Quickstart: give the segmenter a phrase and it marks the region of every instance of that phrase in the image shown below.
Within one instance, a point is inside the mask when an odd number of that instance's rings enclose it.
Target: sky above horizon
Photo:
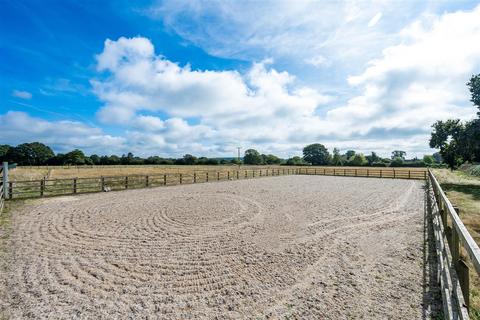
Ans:
[[[408,158],[433,153],[428,144],[432,124],[437,120],[452,118],[473,119],[477,111],[470,101],[466,83],[472,75],[480,73],[480,3],[476,1],[125,1],[86,1],[56,0],[42,1],[0,0],[0,144],[16,145],[25,142],[39,141],[49,145],[58,153],[78,148],[89,154],[120,154],[130,152],[142,156],[156,155],[177,157],[189,153],[199,156],[222,157],[235,156],[238,147],[286,157],[301,155],[302,147],[311,143],[322,143],[331,151],[335,148],[389,156],[392,150],[406,150]]]

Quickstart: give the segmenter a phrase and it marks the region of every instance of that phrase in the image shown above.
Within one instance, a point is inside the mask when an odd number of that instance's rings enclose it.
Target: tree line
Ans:
[[[441,163],[441,158],[439,154],[427,155],[420,159],[406,159],[406,151],[394,150],[390,158],[381,158],[374,152],[366,156],[351,149],[342,155],[339,149],[334,148],[332,155],[325,146],[319,143],[311,144],[303,148],[303,157],[299,156],[283,159],[272,154],[262,154],[253,148],[245,151],[243,158],[239,159],[233,158],[217,158],[197,157],[187,153],[182,158],[166,158],[158,156],[152,156],[145,158],[134,156],[131,152],[121,156],[113,155],[100,155],[93,154],[89,156],[85,155],[83,151],[76,149],[66,153],[54,153],[50,147],[40,142],[18,144],[18,146],[0,145],[0,160],[25,166],[56,165],[225,165],[229,164],[236,165],[240,164],[253,165],[291,165],[295,166],[314,165],[357,166],[397,167],[406,166],[433,166]]]
[[[467,85],[471,95],[470,101],[479,109],[477,113],[477,118],[470,121],[463,122],[458,119],[451,119],[444,121],[437,121],[432,125],[433,129],[429,143],[430,147],[440,149],[440,153],[446,164],[453,170],[465,162],[475,163],[473,162],[480,162],[480,73],[472,76]]]

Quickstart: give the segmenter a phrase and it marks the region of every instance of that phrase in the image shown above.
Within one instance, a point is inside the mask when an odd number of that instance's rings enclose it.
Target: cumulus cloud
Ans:
[[[22,112],[10,111],[0,116],[1,142],[14,145],[26,142],[39,141],[54,147],[58,151],[62,152],[66,151],[70,151],[75,148],[81,148],[90,152],[98,152],[102,154],[107,151],[114,152],[118,152],[124,149],[125,138],[108,135],[103,133],[101,129],[88,126],[80,122],[74,121],[49,121],[34,117]]]
[[[17,90],[13,90],[12,95],[13,96],[22,99],[28,100],[32,98],[32,94],[30,92]]]

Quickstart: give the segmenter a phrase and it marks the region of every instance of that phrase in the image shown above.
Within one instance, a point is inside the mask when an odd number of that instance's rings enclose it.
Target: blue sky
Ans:
[[[140,1],[18,1],[0,0],[0,131],[0,143],[16,144],[29,141],[39,141],[49,144],[59,153],[79,147],[89,153],[105,154],[133,152],[140,155],[180,156],[186,153],[209,156],[235,156],[236,147],[253,148],[285,157],[300,154],[302,146],[315,142],[324,143],[328,148],[353,149],[364,152],[376,151],[385,156],[395,149],[406,150],[411,157],[433,152],[428,146],[430,127],[435,120],[450,118],[472,119],[475,114],[465,84],[472,74],[480,73],[480,7],[476,1],[315,1]]]

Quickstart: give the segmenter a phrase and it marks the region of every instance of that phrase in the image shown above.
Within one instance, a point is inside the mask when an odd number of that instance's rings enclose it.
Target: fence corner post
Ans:
[[[6,187],[11,185],[9,184],[8,167],[8,162],[3,162],[3,183],[4,195],[4,199],[5,199],[11,198],[11,194],[9,191],[7,194],[7,190]]]

